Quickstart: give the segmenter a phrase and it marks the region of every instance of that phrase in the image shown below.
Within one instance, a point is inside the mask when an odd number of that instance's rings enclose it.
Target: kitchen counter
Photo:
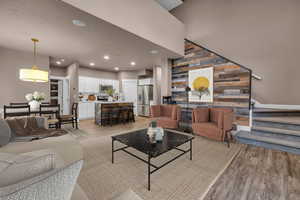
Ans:
[[[99,125],[104,125],[109,122],[116,121],[114,114],[117,115],[119,114],[117,113],[112,113],[112,110],[115,110],[116,108],[117,112],[122,109],[123,106],[126,110],[128,106],[132,108],[132,115],[134,115],[134,110],[133,112],[134,107],[134,103],[132,102],[121,101],[111,102],[100,102],[100,101],[95,103],[95,123]],[[134,119],[134,116],[133,117]]]

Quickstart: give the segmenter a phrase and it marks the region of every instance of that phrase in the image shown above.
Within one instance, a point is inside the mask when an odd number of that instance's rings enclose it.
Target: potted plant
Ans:
[[[113,95],[114,97],[115,90],[111,88],[110,88],[105,91],[106,93],[109,97],[109,101],[112,101],[113,99]]]
[[[34,93],[30,93],[25,95],[26,100],[29,101],[30,109],[35,111],[39,110],[39,109],[41,102],[41,101],[45,100],[46,96],[44,93],[42,93],[35,91]]]

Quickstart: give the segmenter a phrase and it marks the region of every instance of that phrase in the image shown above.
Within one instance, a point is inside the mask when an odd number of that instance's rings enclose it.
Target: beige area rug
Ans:
[[[248,145],[243,145],[241,150],[230,165],[210,189],[204,200],[222,200],[226,199],[235,200],[239,200],[243,199],[248,200],[300,200],[300,156],[280,151],[274,150]]]
[[[126,131],[145,127],[149,122],[139,118],[136,123],[128,125],[121,125],[110,127],[97,127],[90,122],[84,123],[80,126],[82,130],[75,134],[83,147],[85,163],[78,180],[79,184],[86,193],[90,200],[108,200],[121,194],[126,191],[131,190],[145,200],[193,200],[199,199],[207,190],[214,180],[224,169],[240,149],[240,145],[234,143],[229,149],[225,144],[209,140],[196,136],[193,145],[193,161],[189,161],[189,155],[185,155],[151,175],[151,191],[147,191],[147,165],[141,161],[121,151],[115,153],[115,163],[111,164],[111,136]],[[154,164],[159,164],[164,162],[177,155],[177,151],[174,150],[163,155],[157,159],[153,159]],[[132,152],[147,159],[145,155],[133,149],[128,149]],[[183,145],[182,148],[188,149],[188,145]],[[116,147],[121,146],[116,142]]]

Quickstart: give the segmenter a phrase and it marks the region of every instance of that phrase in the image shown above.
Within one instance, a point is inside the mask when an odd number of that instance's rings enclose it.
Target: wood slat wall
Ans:
[[[233,63],[225,58],[218,55],[189,41],[185,41],[185,56],[181,58],[173,60],[172,71],[172,97],[175,102],[183,107],[183,116],[189,116],[192,108],[205,106],[216,107],[230,107],[234,109],[236,114],[235,121],[237,125],[249,125],[249,112],[248,112],[251,95],[251,73],[248,69],[234,63]],[[214,67],[214,98],[213,103],[209,103],[189,102],[189,109],[187,109],[187,96],[185,89],[188,85],[188,71],[197,69],[206,68],[209,67]],[[187,124],[191,120],[190,117],[186,117],[185,124]]]

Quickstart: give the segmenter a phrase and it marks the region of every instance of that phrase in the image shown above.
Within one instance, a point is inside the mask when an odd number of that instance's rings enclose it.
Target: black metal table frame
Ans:
[[[115,140],[123,144],[124,144],[116,139],[112,138],[112,163],[114,163],[114,153],[118,151],[122,151],[142,161],[148,165],[148,189],[150,192],[151,184],[150,180],[151,178],[151,174],[152,174],[160,169],[165,166],[174,161],[185,154],[189,152],[190,152],[190,160],[192,160],[192,140],[195,138],[192,138],[183,143],[176,147],[159,155],[159,156],[172,150],[175,149],[182,152],[182,153],[176,156],[170,160],[159,166],[157,166],[151,163],[151,158],[155,158],[153,157],[151,157],[150,151],[148,154],[148,160],[146,160],[126,150],[128,148],[132,146],[127,146],[116,149],[114,149],[114,142]],[[185,150],[178,148],[178,147],[189,142],[190,142],[190,148],[187,150]],[[151,170],[151,167],[155,168],[153,169],[155,170]],[[133,146],[132,148],[134,148]],[[142,153],[144,153],[143,151]]]

